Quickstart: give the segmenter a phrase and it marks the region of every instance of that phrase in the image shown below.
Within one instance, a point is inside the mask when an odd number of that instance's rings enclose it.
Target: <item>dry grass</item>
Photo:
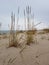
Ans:
[[[49,33],[49,29],[42,29],[41,32],[37,33],[40,34],[44,34]]]
[[[24,42],[22,42],[24,44],[30,45],[30,43],[33,43],[34,42],[34,36],[33,35],[35,35],[36,32],[36,30],[34,30],[32,31],[32,30],[29,30],[29,31],[18,31],[14,34],[15,36],[13,37],[13,35],[10,35],[11,39],[9,44],[9,46],[15,46],[15,47],[18,47],[19,46],[20,47],[22,44],[19,44],[20,41],[25,40]],[[20,40],[18,38],[19,37],[19,34],[21,35],[22,34],[23,34],[21,37],[22,39],[20,39]],[[28,37],[25,37],[26,38],[26,40],[25,39],[24,40],[22,36],[24,35]],[[17,39],[18,39],[18,40]],[[19,40],[19,41],[18,40]],[[25,43],[26,42],[26,43]]]
[[[36,30],[32,30],[34,31],[27,31],[28,38],[27,39],[27,44],[30,45],[30,43],[34,43],[34,35],[36,34]]]

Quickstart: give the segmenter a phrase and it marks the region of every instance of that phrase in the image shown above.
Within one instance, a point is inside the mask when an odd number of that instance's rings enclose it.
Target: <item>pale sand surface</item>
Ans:
[[[6,39],[0,39],[0,65],[49,65],[49,34],[38,34],[37,36],[36,34],[37,43],[35,44],[31,44],[30,46],[26,46],[26,48],[22,51],[24,52],[20,53],[20,48],[12,47],[7,48],[9,44],[9,39],[8,38]]]

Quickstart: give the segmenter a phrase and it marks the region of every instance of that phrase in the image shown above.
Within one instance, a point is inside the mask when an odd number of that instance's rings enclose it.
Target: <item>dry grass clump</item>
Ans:
[[[27,36],[26,32],[20,32],[18,33],[17,33],[16,37],[17,45],[21,47],[25,46],[27,43]]]
[[[32,36],[30,35],[28,35],[27,40],[27,45],[31,45],[30,44],[32,41]]]
[[[16,43],[17,43],[15,39],[16,38],[12,36],[14,35],[10,35],[9,40],[9,47],[16,46],[17,46]]]
[[[36,30],[30,30],[32,31],[27,31],[28,38],[27,39],[27,44],[30,45],[30,43],[34,43],[34,36],[36,32]]]
[[[24,47],[26,46],[24,45],[31,45],[29,44],[34,42],[34,36],[33,36],[36,32],[37,31],[32,31],[28,30],[30,31],[17,31],[15,35],[10,35],[11,39],[10,37],[10,40],[9,46],[21,47],[19,48]]]
[[[49,33],[49,29],[43,29],[37,34],[44,34]]]
[[[43,31],[41,32],[37,33],[39,34],[45,34],[45,32]]]
[[[49,29],[44,29],[42,30],[46,33],[49,33]]]
[[[5,34],[1,34],[0,37],[0,39],[4,39],[9,37]]]

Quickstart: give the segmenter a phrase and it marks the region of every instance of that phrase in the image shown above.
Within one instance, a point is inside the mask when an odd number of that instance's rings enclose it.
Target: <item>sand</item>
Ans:
[[[7,48],[9,44],[9,39],[8,38],[2,39],[0,39],[0,65],[49,65],[49,34],[37,34],[35,37],[37,42],[32,44],[30,44],[30,46],[26,45],[25,49],[20,53],[21,48],[20,50],[20,48],[12,47]]]

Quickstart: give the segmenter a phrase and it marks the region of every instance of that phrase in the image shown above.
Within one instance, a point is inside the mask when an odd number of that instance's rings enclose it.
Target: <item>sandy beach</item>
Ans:
[[[9,44],[9,38],[1,39],[0,40],[0,65],[49,65],[49,33],[45,33],[47,34],[38,34],[35,36],[37,43],[33,44],[35,43],[28,45],[26,45],[25,49],[20,53],[21,48],[20,50],[20,48],[12,47],[7,48]]]

